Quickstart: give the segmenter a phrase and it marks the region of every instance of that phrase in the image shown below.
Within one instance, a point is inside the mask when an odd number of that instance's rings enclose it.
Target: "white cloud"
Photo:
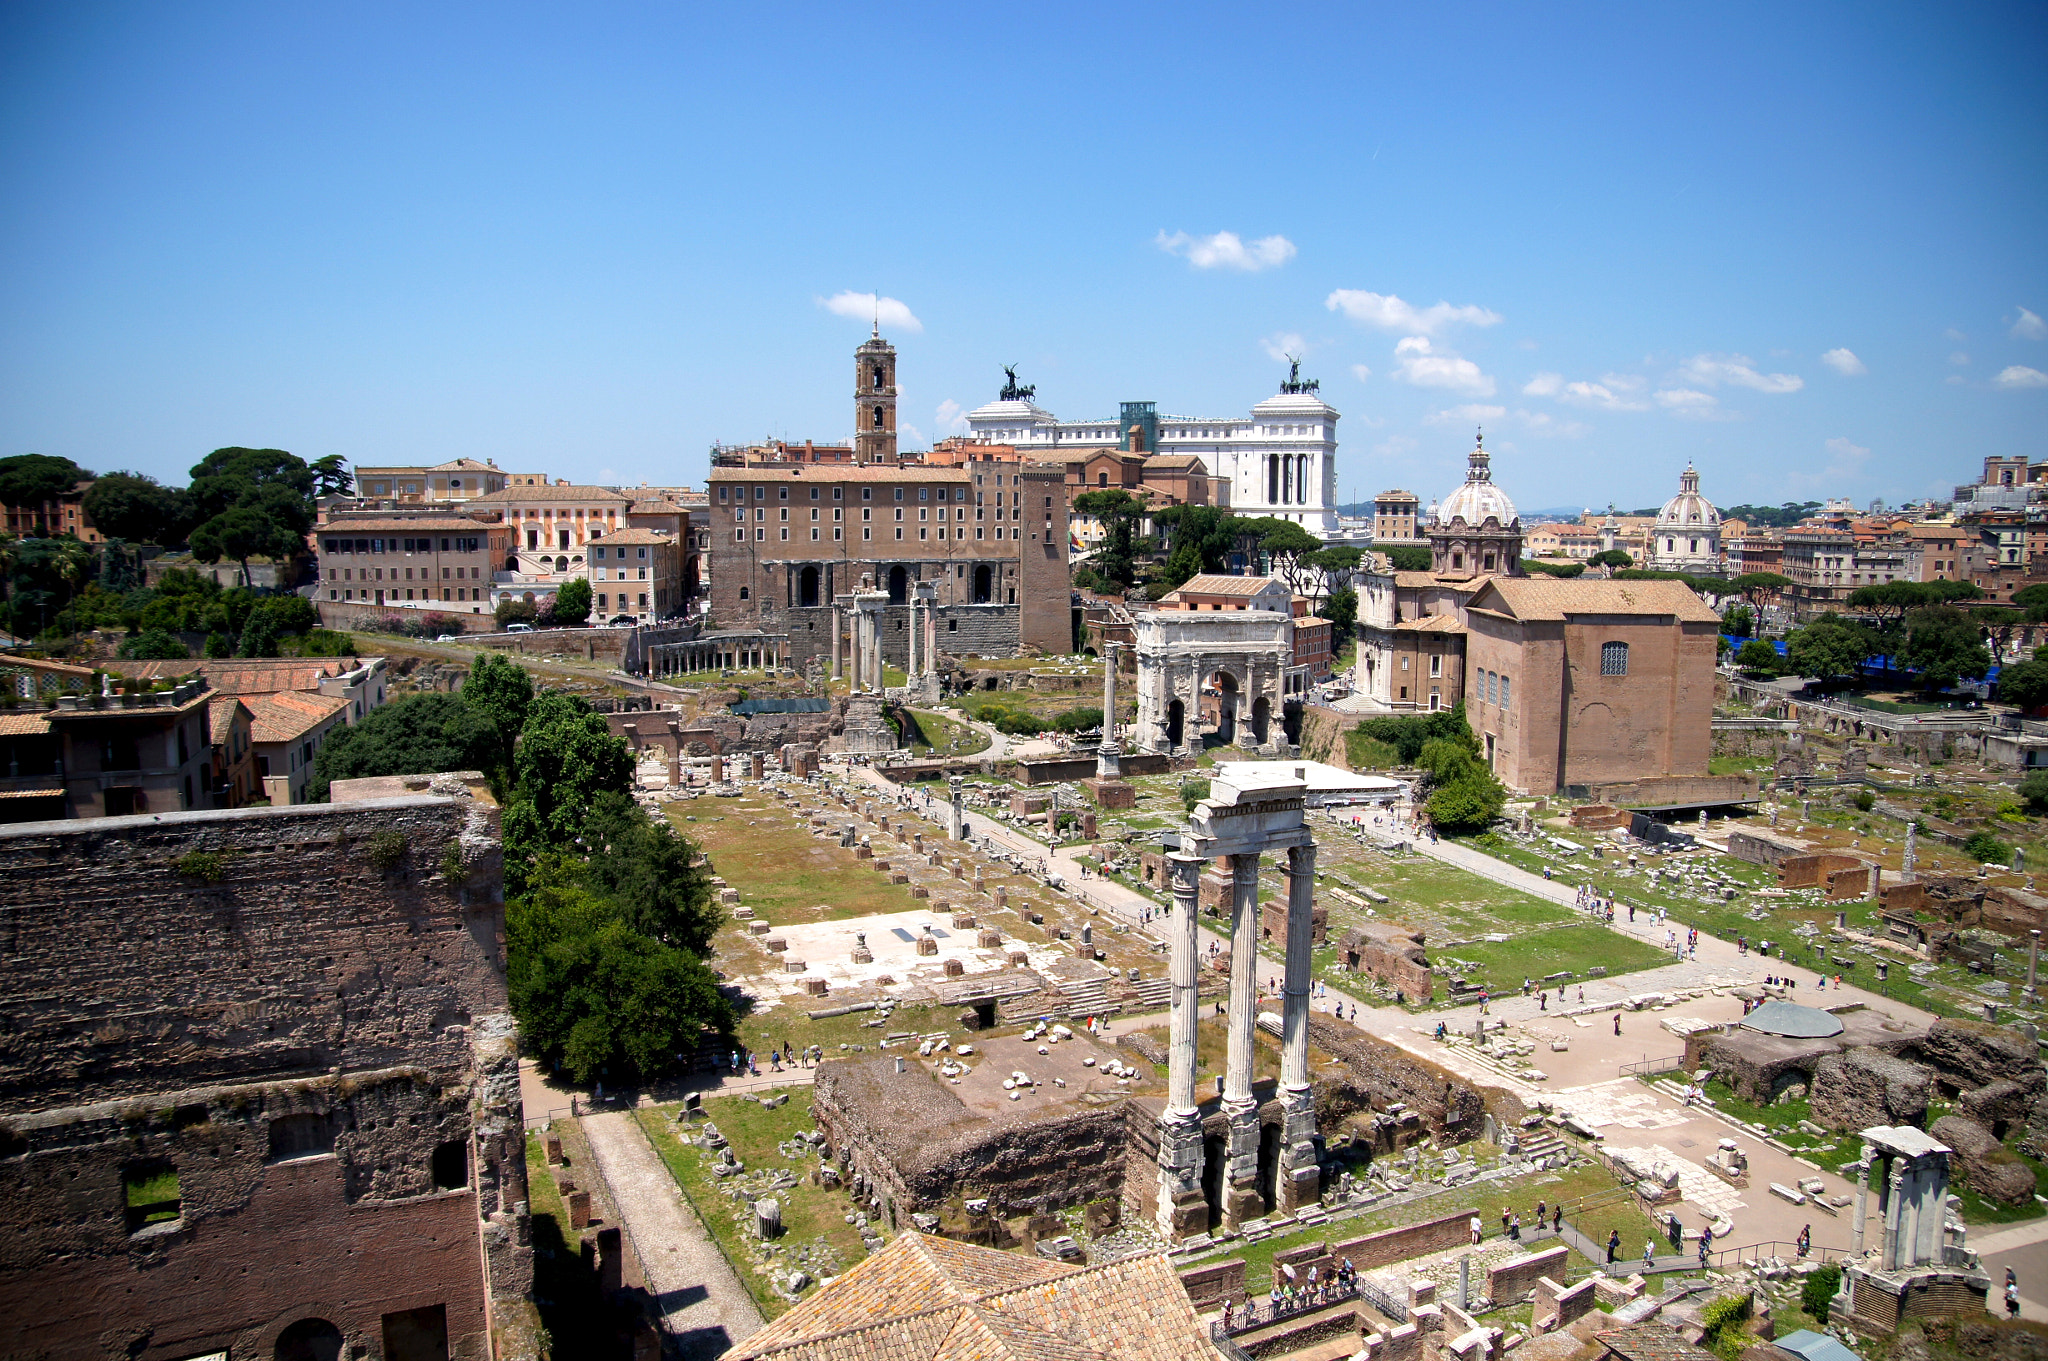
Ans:
[[[1513,414],[1526,430],[1538,436],[1575,438],[1588,432],[1592,428],[1582,422],[1574,420],[1561,420],[1549,412],[1527,410],[1518,408]]]
[[[1733,420],[1738,418],[1736,414],[1721,408],[1713,395],[1693,389],[1669,388],[1654,392],[1654,400],[1672,415],[1682,419],[1708,421]]]
[[[907,422],[899,426],[900,443],[906,448],[922,446],[929,446],[930,442],[920,428]]]
[[[1483,404],[1468,404],[1433,412],[1424,419],[1431,424],[1455,423],[1459,425],[1498,419],[1506,415],[1506,408],[1497,405]]]
[[[1943,331],[1944,338],[1953,343],[1963,343],[1967,338],[1967,334],[1957,328],[1951,327]]]
[[[1291,357],[1299,359],[1307,353],[1309,346],[1304,337],[1296,333],[1276,333],[1270,336],[1261,338],[1260,343],[1270,359],[1279,362],[1285,362]]]
[[[1410,336],[1401,340],[1394,349],[1398,362],[1393,376],[1399,380],[1421,387],[1443,388],[1478,397],[1491,397],[1495,390],[1495,380],[1481,371],[1478,365],[1450,350],[1436,351],[1426,336]]]
[[[1867,367],[1861,359],[1847,348],[1837,348],[1826,352],[1821,357],[1822,362],[1843,376],[1859,376],[1868,373]]]
[[[1500,315],[1477,305],[1454,306],[1443,301],[1426,308],[1418,308],[1394,295],[1382,295],[1368,291],[1339,289],[1327,296],[1326,308],[1342,312],[1354,321],[1386,330],[1433,336],[1454,325],[1492,326],[1503,320]]]
[[[1374,452],[1384,456],[1398,456],[1411,452],[1418,446],[1418,442],[1410,436],[1394,434],[1374,447]]]
[[[2002,370],[1993,380],[1995,386],[2012,390],[2037,388],[2048,386],[2048,374],[2029,366],[2013,365]]]
[[[617,474],[613,468],[601,468],[598,473],[598,480],[600,485],[610,485],[617,483]]]
[[[2039,315],[2024,307],[2018,307],[2018,317],[2011,326],[2009,334],[2014,338],[2033,340],[2048,338],[2048,324]]]
[[[965,416],[965,408],[950,398],[941,402],[936,409],[935,424],[942,437],[948,435],[965,434],[968,428]]]
[[[1760,373],[1748,357],[1738,354],[1701,354],[1684,361],[1678,372],[1680,381],[1695,387],[1714,387],[1723,384],[1748,387],[1768,394],[1787,394],[1804,388],[1803,379],[1796,375],[1779,373],[1773,374]]]
[[[1615,375],[1607,375],[1599,383],[1579,381],[1566,384],[1558,395],[1558,399],[1569,404],[1594,409],[1614,411],[1639,411],[1648,409],[1647,403],[1632,399],[1629,390],[1642,386],[1640,380],[1623,380]]]
[[[1168,253],[1186,258],[1197,269],[1227,268],[1255,272],[1283,265],[1297,253],[1295,245],[1285,237],[1277,234],[1246,242],[1233,232],[1223,231],[1207,236],[1192,236],[1184,232],[1167,233],[1162,229],[1156,235],[1155,244]]]
[[[1361,382],[1367,381],[1371,376],[1372,370],[1366,364],[1355,364],[1350,367],[1354,377]]]
[[[1557,395],[1562,389],[1565,381],[1561,374],[1545,372],[1536,374],[1521,390],[1524,395],[1549,397]]]
[[[1967,366],[1971,361],[1971,357],[1967,352],[1957,351],[1949,355],[1948,362],[1954,366]]]
[[[818,298],[818,304],[836,315],[852,318],[912,333],[922,333],[924,326],[903,302],[886,296],[878,298],[876,294],[843,291],[830,298]]]

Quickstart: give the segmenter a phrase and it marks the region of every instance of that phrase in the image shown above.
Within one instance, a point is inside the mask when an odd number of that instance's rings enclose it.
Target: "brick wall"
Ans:
[[[1519,1303],[1530,1295],[1540,1278],[1564,1275],[1570,1249],[1559,1245],[1504,1261],[1489,1268],[1487,1275],[1486,1297],[1491,1300],[1496,1308]]]
[[[337,1325],[353,1355],[379,1355],[385,1314],[441,1306],[453,1356],[485,1357],[490,1297],[522,1298],[531,1283],[515,1036],[504,1010],[501,867],[494,810],[459,797],[413,796],[342,805],[190,813],[0,828],[1,891],[13,947],[0,956],[0,1147],[0,1187],[17,1231],[0,1244],[0,1353],[99,1361],[109,1348],[140,1361],[225,1349],[235,1356],[267,1356],[287,1325],[314,1316]],[[147,1167],[176,1173],[176,1217],[144,1226],[130,1217],[125,1179]]]

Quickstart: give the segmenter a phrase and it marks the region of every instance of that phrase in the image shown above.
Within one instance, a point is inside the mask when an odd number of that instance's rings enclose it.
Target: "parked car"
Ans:
[[[453,643],[459,641],[455,635],[443,634],[436,637],[434,641],[438,644]]]
[[[514,623],[507,626],[505,630],[508,633],[530,633],[534,631],[532,625],[525,623]]]
[[[636,617],[628,614],[621,614],[613,617],[608,621],[610,627],[634,627],[637,623]]]

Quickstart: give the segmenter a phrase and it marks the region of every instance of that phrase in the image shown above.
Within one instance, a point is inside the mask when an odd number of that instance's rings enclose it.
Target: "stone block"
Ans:
[[[964,975],[964,962],[956,958],[943,961],[943,974],[947,977],[959,977]]]
[[[1136,787],[1125,781],[1090,778],[1080,782],[1086,794],[1099,808],[1114,810],[1134,808],[1136,801]],[[1084,827],[1084,836],[1093,834]]]
[[[787,973],[793,974],[806,972],[807,966],[803,960],[786,956],[784,968]]]
[[[823,996],[828,995],[829,987],[827,979],[820,977],[807,977],[803,981],[806,994],[812,996]]]
[[[1009,951],[1007,961],[1011,966],[1024,967],[1028,965],[1029,961],[1028,953],[1022,951]]]
[[[568,1193],[564,1198],[570,1218],[570,1229],[580,1230],[589,1226],[592,1221],[591,1214],[591,1192],[578,1190]]]
[[[564,1158],[561,1138],[558,1134],[550,1133],[544,1137],[544,1146],[547,1163],[552,1166],[562,1165]]]

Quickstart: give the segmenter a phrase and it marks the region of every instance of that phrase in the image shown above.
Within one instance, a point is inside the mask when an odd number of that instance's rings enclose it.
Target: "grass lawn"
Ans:
[[[773,1111],[746,1097],[713,1098],[703,1102],[708,1118],[730,1142],[735,1158],[746,1166],[744,1174],[721,1181],[708,1170],[716,1155],[677,1138],[676,1104],[639,1108],[634,1114],[675,1180],[766,1317],[773,1318],[792,1307],[769,1279],[801,1268],[815,1280],[837,1274],[866,1256],[858,1230],[844,1221],[854,1206],[843,1192],[821,1188],[807,1178],[820,1164],[815,1157],[790,1159],[777,1146],[815,1125],[800,1093]],[[768,1253],[754,1235],[752,1201],[767,1194],[781,1203],[783,1233]],[[796,1186],[770,1190],[767,1184],[784,1171],[798,1178]]]
[[[923,756],[940,755],[944,756],[973,754],[987,749],[990,744],[988,736],[981,730],[950,716],[928,711],[912,711],[916,724],[915,733],[923,739],[908,748],[913,755]]]
[[[1454,955],[1464,977],[1497,995],[1518,990],[1525,979],[1539,980],[1552,973],[1565,971],[1581,979],[1591,967],[1604,967],[1609,977],[1670,962],[1665,952],[1651,945],[1586,921],[1515,935],[1503,942],[1482,941],[1463,944],[1438,956],[1447,962]]]

